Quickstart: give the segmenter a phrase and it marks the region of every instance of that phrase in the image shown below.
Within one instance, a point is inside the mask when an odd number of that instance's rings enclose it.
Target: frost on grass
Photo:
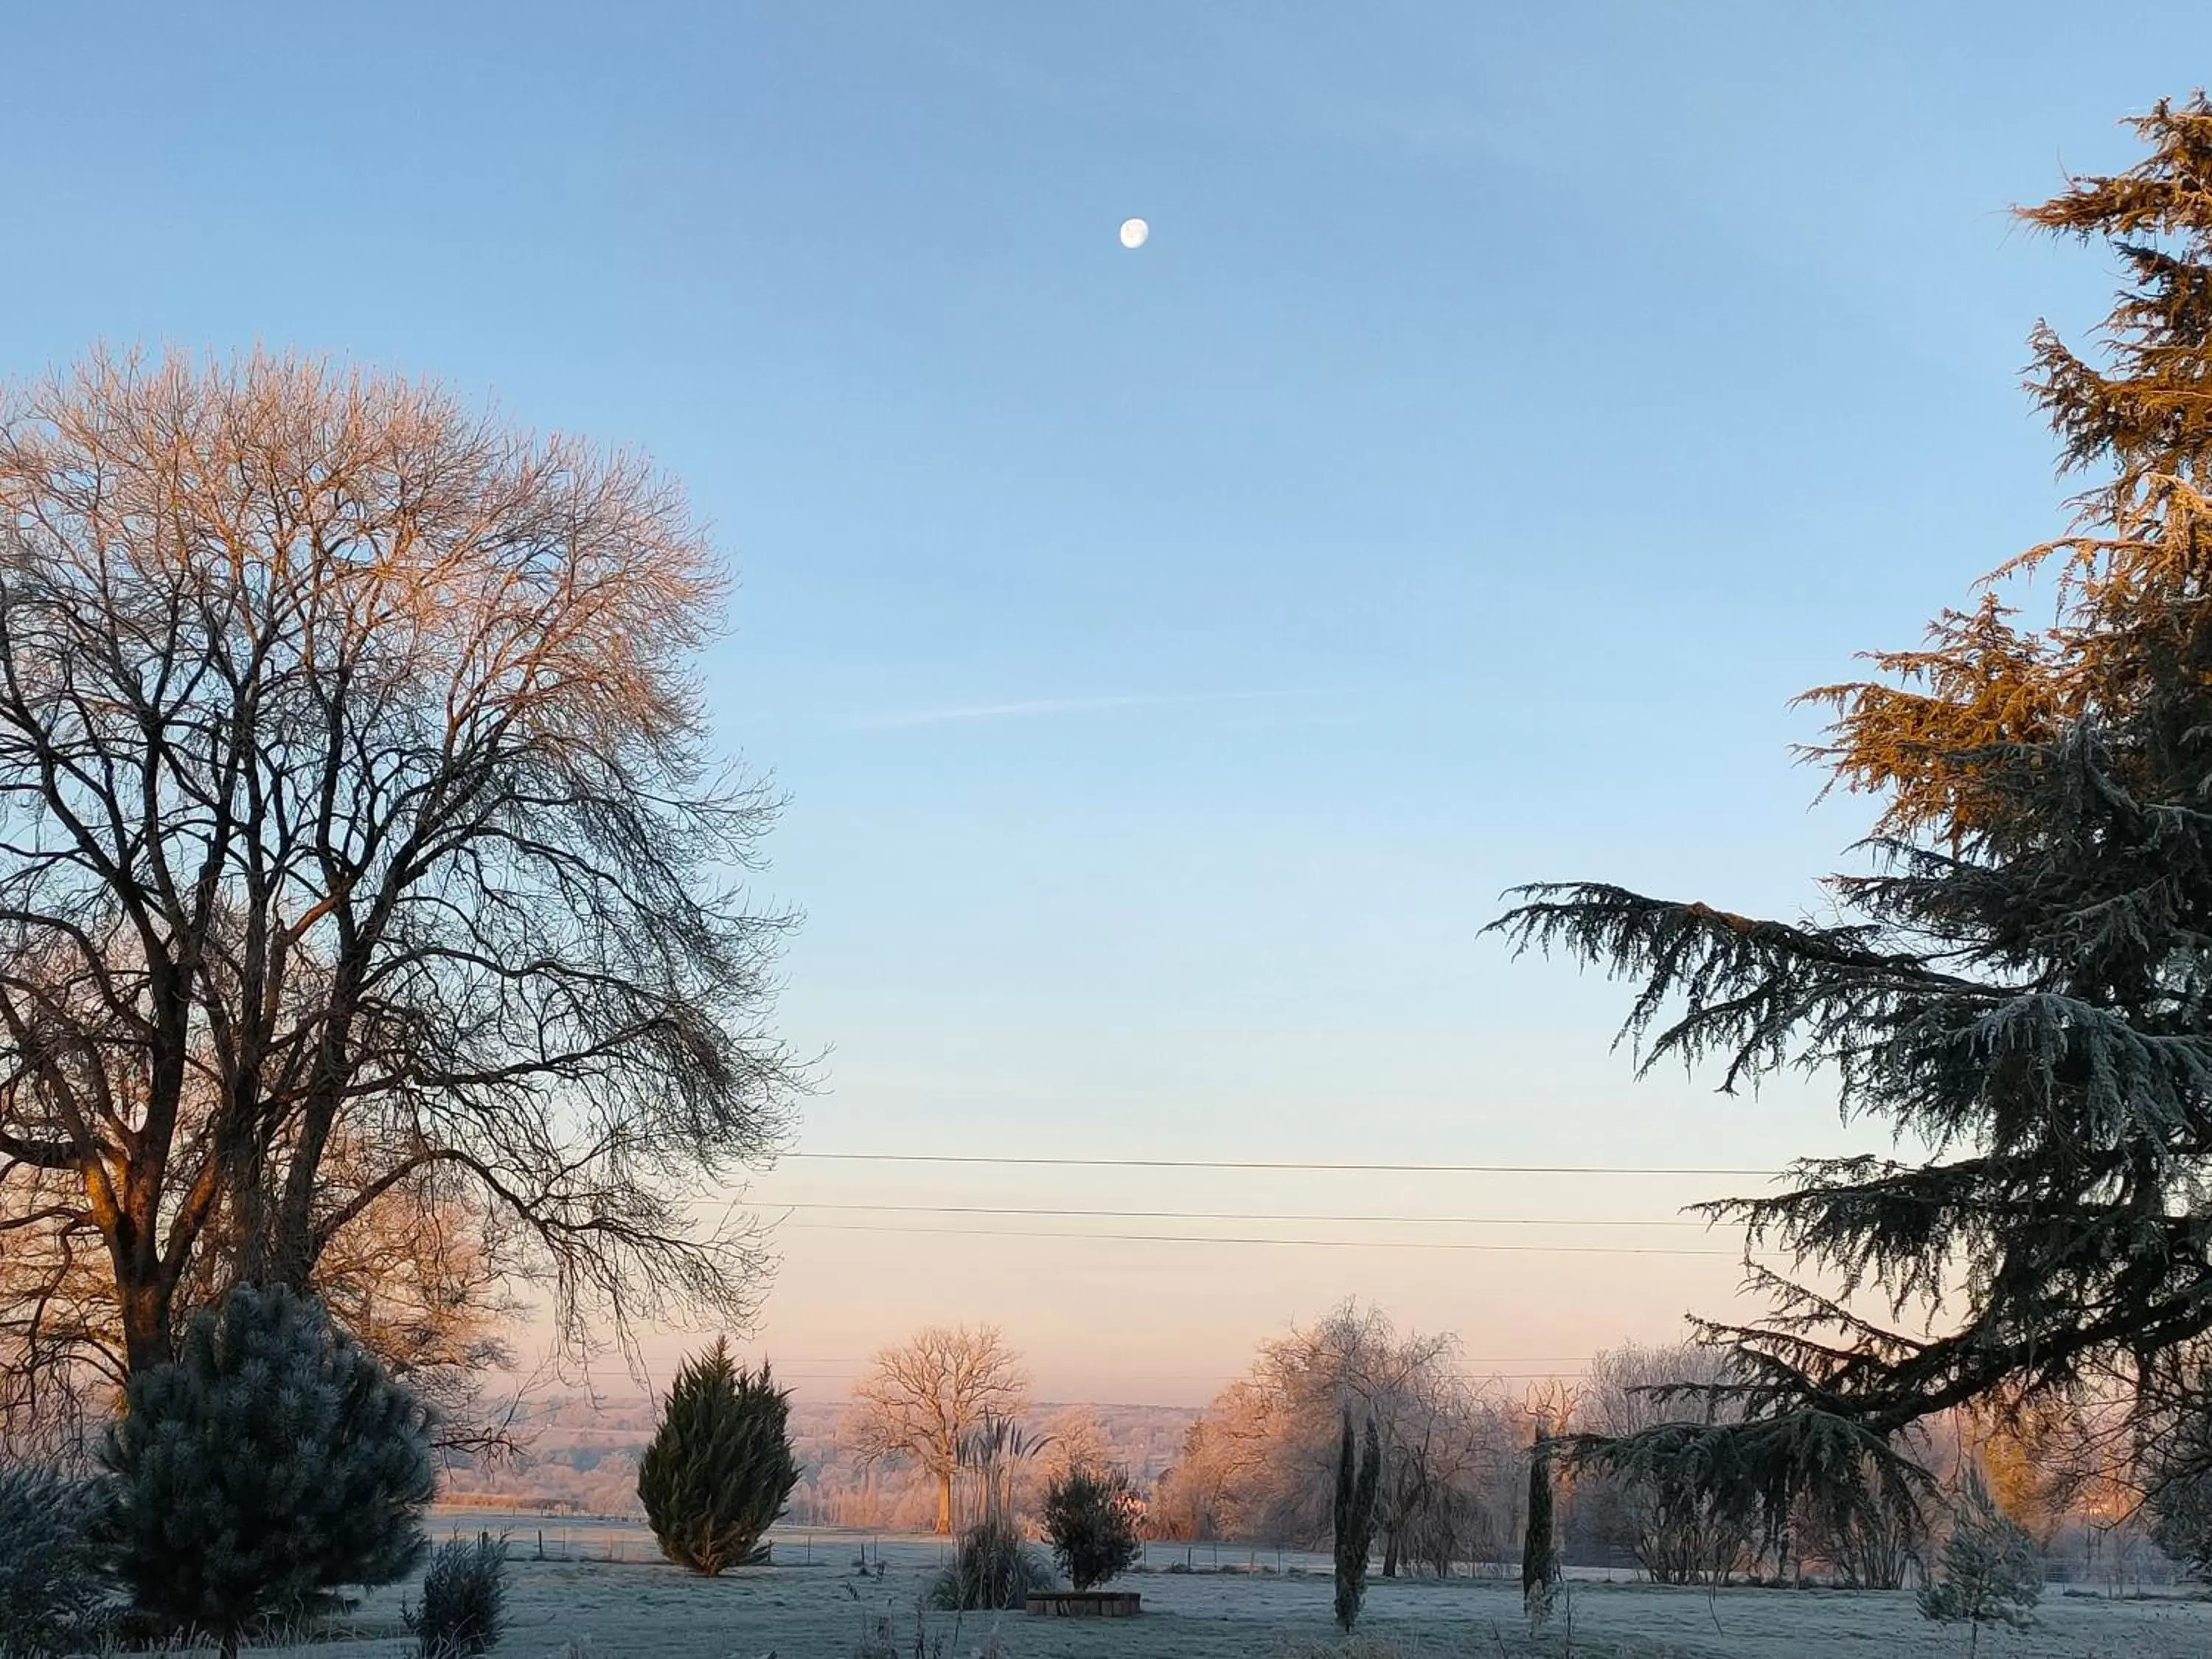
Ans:
[[[1357,1638],[1347,1647],[1332,1624],[1332,1583],[1323,1564],[1304,1573],[1136,1571],[1127,1583],[1144,1595],[1145,1613],[1133,1623],[927,1612],[920,1628],[942,1659],[970,1659],[998,1628],[1007,1659],[1553,1659],[1567,1650],[1560,1621],[1532,1640],[1524,1620],[1517,1577],[1374,1580]],[[515,1560],[509,1564],[508,1631],[494,1659],[848,1659],[877,1619],[888,1620],[900,1659],[913,1659],[916,1601],[941,1565],[945,1547],[933,1540],[884,1540],[884,1577],[855,1580],[847,1556],[817,1534],[813,1568],[786,1564],[702,1580],[665,1564]],[[1924,1621],[1911,1592],[1675,1588],[1574,1579],[1572,1650],[1578,1659],[1814,1659],[1841,1652],[1895,1659],[1960,1659],[1968,1644],[1963,1632]],[[1990,1645],[2005,1659],[2198,1658],[2212,1651],[2212,1605],[2182,1597],[2126,1601],[2055,1595],[2039,1609],[2037,1624]],[[357,1636],[332,1632],[288,1659],[411,1659],[413,1646],[399,1620],[402,1590],[374,1595],[349,1620]],[[277,1659],[280,1651],[258,1647],[248,1659]],[[799,1552],[779,1547],[780,1563]]]

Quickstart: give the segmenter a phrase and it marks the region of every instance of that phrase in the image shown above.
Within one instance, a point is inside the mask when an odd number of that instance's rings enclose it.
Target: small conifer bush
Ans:
[[[788,1391],[778,1389],[765,1363],[757,1374],[734,1365],[726,1341],[718,1341],[714,1349],[683,1365],[664,1403],[661,1423],[641,1462],[637,1488],[651,1528],[665,1558],[705,1577],[768,1557],[762,1536],[779,1516],[799,1474],[788,1436]]]
[[[2030,1624],[2044,1584],[2044,1566],[2027,1532],[1997,1507],[1979,1476],[1968,1472],[1963,1499],[1932,1577],[1917,1592],[1920,1611],[1930,1620],[1968,1623],[1970,1653],[1978,1648],[1980,1626],[1986,1623],[2002,1623],[2019,1629]]]
[[[283,1289],[240,1288],[191,1317],[174,1362],[149,1367],[131,1378],[124,1416],[108,1430],[100,1456],[110,1475],[106,1524],[116,1569],[142,1618],[159,1626],[216,1634],[229,1653],[245,1628],[265,1620],[307,1616],[331,1604],[339,1588],[388,1584],[412,1571],[428,1548],[419,1517],[434,1493],[426,1408],[348,1335],[331,1323],[319,1303]]]
[[[1127,1474],[1119,1470],[1101,1473],[1078,1465],[1048,1486],[1044,1509],[1044,1529],[1054,1558],[1078,1591],[1086,1591],[1128,1571],[1142,1553],[1133,1519],[1134,1495]]]
[[[91,1485],[35,1464],[0,1462],[0,1654],[34,1656],[78,1650],[98,1645],[108,1579],[96,1535],[98,1495]]]
[[[503,1629],[506,1562],[505,1543],[482,1534],[474,1542],[454,1539],[435,1550],[423,1583],[421,1608],[403,1613],[407,1626],[416,1636],[420,1659],[473,1659],[496,1644]]]

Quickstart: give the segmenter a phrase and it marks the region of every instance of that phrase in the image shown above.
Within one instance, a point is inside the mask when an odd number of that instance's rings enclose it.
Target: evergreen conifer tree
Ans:
[[[143,1370],[130,1379],[124,1415],[108,1431],[100,1453],[110,1485],[106,1522],[118,1571],[140,1613],[165,1626],[214,1632],[231,1653],[242,1630],[259,1618],[302,1616],[326,1605],[341,1587],[385,1585],[410,1573],[428,1548],[419,1518],[435,1490],[425,1407],[324,1314],[319,1304],[282,1288],[240,1288],[191,1317],[175,1361]]]
[[[2027,1532],[1997,1507],[1978,1473],[1968,1471],[1962,1500],[1933,1575],[1917,1592],[1922,1615],[1934,1621],[1968,1623],[1970,1654],[1977,1649],[1981,1625],[2001,1622],[2017,1629],[2032,1623],[2045,1580],[2042,1563]]]
[[[1334,1612],[1337,1623],[1347,1632],[1352,1629],[1364,1601],[1367,1567],[1376,1531],[1383,1454],[1377,1422],[1370,1416],[1365,1430],[1364,1456],[1357,1456],[1352,1416],[1348,1409],[1344,1413],[1333,1510],[1334,1543]]]
[[[1531,1444],[1522,1567],[1524,1607],[1534,1630],[1540,1630],[1550,1616],[1560,1579],[1560,1565],[1554,1528],[1554,1503],[1548,1443],[1541,1422],[1538,1424]]]
[[[26,1659],[42,1655],[94,1652],[106,1646],[103,1616],[109,1577],[97,1528],[100,1500],[96,1485],[38,1464],[15,1462],[0,1451],[0,1653]]]
[[[723,1340],[707,1353],[684,1363],[664,1401],[661,1422],[639,1466],[638,1491],[651,1527],[666,1559],[704,1576],[715,1577],[729,1567],[766,1559],[763,1535],[779,1516],[799,1475],[788,1435],[788,1391],[776,1389],[768,1364],[757,1373],[736,1366]]]
[[[1680,1422],[1570,1451],[1644,1478],[1690,1478],[1729,1509],[1779,1526],[1796,1497],[1825,1481],[1869,1510],[1912,1505],[1925,1483],[1890,1437],[1936,1411],[1972,1404],[2008,1411],[2103,1390],[2130,1400],[2142,1427],[2192,1394],[2212,1320],[2212,1237],[2202,1195],[2212,1167],[2212,108],[2201,94],[2134,123],[2150,154],[2124,174],[2084,179],[2021,217],[2047,231],[2105,241],[2128,274],[2094,365],[2039,325],[2029,387],[2058,434],[2064,466],[2094,475],[2066,533],[2010,561],[1996,579],[2042,568],[2062,576],[2053,625],[2022,627],[1996,593],[1937,620],[1925,649],[1878,654],[1879,679],[1812,693],[1835,712],[1826,757],[1838,784],[1881,799],[1873,866],[1829,879],[1835,918],[1776,922],[1592,883],[1528,887],[1498,924],[1517,947],[1556,950],[1628,979],[1640,1065],[1717,1060],[1725,1088],[1801,1066],[1836,1078],[1845,1116],[1879,1121],[1934,1152],[1919,1162],[1869,1157],[1802,1161],[1784,1191],[1711,1206],[1795,1263],[1790,1273],[1752,1267],[1775,1304],[1764,1322],[1705,1326],[1706,1338],[1735,1349],[1740,1422]],[[1953,1310],[1932,1335],[1913,1329],[1920,1310]]]

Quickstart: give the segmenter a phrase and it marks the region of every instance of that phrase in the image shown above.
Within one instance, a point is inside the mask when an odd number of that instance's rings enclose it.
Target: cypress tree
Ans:
[[[1612,1443],[1578,1440],[1569,1450],[1641,1478],[1692,1480],[1729,1510],[1778,1528],[1795,1498],[1826,1478],[1868,1513],[1915,1504],[1926,1486],[1891,1437],[1932,1413],[1969,1404],[2012,1411],[2115,1389],[2146,1438],[2197,1391],[2212,1322],[2212,1236],[2201,1196],[2212,1170],[2212,107],[2201,94],[2133,123],[2149,155],[2124,174],[2084,179],[2021,216],[2045,231],[2106,242],[2127,274],[2094,365],[2039,325],[2028,386],[2057,434],[2064,467],[2093,475],[2065,533],[2009,561],[1993,580],[2041,568],[2061,575],[2053,625],[2022,627],[1996,592],[1938,619],[1924,649],[1877,654],[1877,678],[1811,693],[1835,714],[1826,757],[1838,786],[1874,794],[1881,809],[1869,864],[1827,880],[1832,919],[1772,921],[1590,882],[1527,887],[1498,924],[1517,947],[1553,950],[1614,972],[1634,988],[1626,1025],[1641,1063],[1716,1061],[1728,1089],[1798,1066],[1835,1078],[1844,1116],[1881,1122],[1929,1156],[1803,1160],[1782,1191],[1709,1206],[1791,1266],[1751,1268],[1774,1303],[1765,1320],[1703,1328],[1735,1353],[1737,1422],[1679,1421]],[[1905,1316],[1948,1310],[1931,1334]]]
[[[1348,1409],[1344,1413],[1333,1510],[1334,1540],[1334,1614],[1340,1627],[1349,1633],[1358,1619],[1364,1599],[1367,1568],[1376,1528],[1382,1461],[1379,1427],[1370,1416],[1364,1434],[1364,1456],[1356,1459],[1352,1418]]]
[[[129,1381],[124,1416],[108,1431],[100,1452],[110,1489],[106,1523],[117,1570],[139,1613],[167,1629],[195,1628],[217,1634],[228,1655],[245,1628],[262,1618],[301,1616],[328,1605],[340,1587],[388,1584],[411,1572],[428,1548],[419,1517],[434,1493],[427,1409],[325,1316],[319,1303],[282,1288],[240,1288],[191,1319],[175,1361],[143,1369]]]
[[[1531,1444],[1522,1567],[1523,1603],[1533,1628],[1540,1629],[1549,1616],[1560,1574],[1554,1527],[1554,1503],[1547,1442],[1540,1421],[1536,1427]]]
[[[799,1475],[788,1437],[788,1391],[776,1389],[767,1363],[756,1374],[735,1365],[724,1339],[706,1354],[684,1363],[665,1400],[661,1423],[641,1462],[637,1487],[649,1523],[665,1558],[705,1577],[716,1576],[730,1566],[764,1561],[769,1553],[761,1538],[780,1514]]]

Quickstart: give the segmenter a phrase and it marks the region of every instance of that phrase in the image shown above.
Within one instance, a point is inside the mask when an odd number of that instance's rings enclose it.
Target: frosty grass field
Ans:
[[[546,1533],[586,1559],[537,1560],[537,1522],[512,1516],[484,1522],[510,1534],[509,1626],[497,1659],[848,1659],[878,1617],[889,1619],[901,1659],[915,1654],[915,1604],[942,1558],[942,1545],[930,1539],[884,1540],[883,1577],[855,1573],[856,1540],[827,1534],[779,1535],[775,1565],[702,1581],[642,1556],[636,1530]],[[1521,1618],[1517,1583],[1503,1579],[1370,1581],[1359,1659],[1426,1659],[1571,1653],[1592,1659],[1788,1659],[1788,1656],[1955,1656],[1967,1652],[1966,1632],[1923,1621],[1908,1594],[1731,1588],[1717,1595],[1622,1582],[1575,1582],[1571,1624],[1532,1644]],[[1158,1570],[1181,1550],[1152,1546],[1154,1566],[1121,1583],[1143,1594],[1145,1612],[1134,1621],[1079,1621],[1002,1614],[928,1615],[927,1631],[945,1659],[987,1652],[994,1626],[1004,1659],[1317,1659],[1334,1651],[1330,1582],[1316,1559],[1295,1571],[1208,1571],[1206,1546],[1192,1573]],[[1979,1652],[1991,1659],[2191,1659],[2212,1654],[2212,1602],[2179,1595],[2118,1600],[2053,1585],[2030,1631],[1984,1630]],[[397,1587],[370,1598],[349,1622],[295,1651],[297,1659],[410,1659],[415,1648],[400,1620],[405,1592]],[[629,1543],[629,1560],[605,1559],[609,1540]],[[440,1538],[456,1530],[452,1517],[439,1516]]]

